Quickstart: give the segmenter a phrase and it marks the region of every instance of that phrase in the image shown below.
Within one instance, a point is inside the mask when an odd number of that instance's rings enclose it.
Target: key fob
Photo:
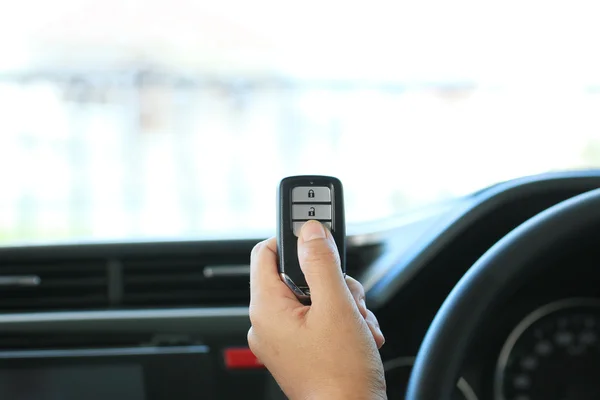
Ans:
[[[284,283],[291,289],[301,302],[310,305],[310,290],[299,265],[297,244],[301,229],[304,223],[309,220],[318,220],[332,233],[339,252],[342,272],[346,272],[345,258],[346,241],[343,190],[342,184],[337,178],[325,176],[291,176],[283,179],[279,184],[278,195],[277,239],[279,270],[280,276]]]

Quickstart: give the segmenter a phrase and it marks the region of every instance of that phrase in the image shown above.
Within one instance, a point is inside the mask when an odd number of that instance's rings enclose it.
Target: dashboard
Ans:
[[[243,393],[245,399],[285,399],[273,379],[247,348],[246,335],[248,328],[248,266],[250,249],[260,238],[251,240],[132,243],[89,243],[3,247],[0,255],[0,396],[14,399],[89,398],[156,400],[169,398],[236,399]],[[403,400],[411,368],[427,328],[449,292],[475,261],[508,232],[541,211],[575,195],[600,187],[600,171],[583,171],[527,177],[499,184],[467,196],[351,232],[348,238],[347,272],[365,285],[369,307],[375,311],[387,340],[382,352],[390,400]],[[470,346],[452,399],[466,400],[600,399],[600,382],[595,378],[600,371],[600,284],[598,234],[560,246],[551,254],[542,254],[537,262],[544,263],[544,272],[530,277],[511,289],[508,301],[494,305]]]

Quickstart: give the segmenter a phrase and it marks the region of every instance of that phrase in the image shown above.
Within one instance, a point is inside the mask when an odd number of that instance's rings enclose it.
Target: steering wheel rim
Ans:
[[[420,347],[410,378],[406,396],[406,400],[432,400],[449,399],[459,374],[469,343],[488,310],[497,302],[502,300],[503,295],[512,284],[541,269],[543,265],[534,261],[544,252],[561,243],[566,242],[576,234],[596,226],[600,226],[600,189],[595,189],[564,201],[538,214],[516,228],[495,244],[473,265],[452,290],[438,311],[431,324]]]

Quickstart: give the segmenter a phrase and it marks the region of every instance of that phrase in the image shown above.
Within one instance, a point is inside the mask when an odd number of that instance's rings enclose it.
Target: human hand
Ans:
[[[383,345],[384,339],[374,314],[365,307],[363,286],[351,277],[344,278],[340,268],[339,256],[332,235],[319,222],[309,221],[303,226],[298,243],[298,253],[300,264],[311,292],[311,305],[307,306],[300,303],[291,291],[280,279],[278,274],[276,241],[272,239],[259,243],[252,252],[250,318],[253,326],[248,333],[248,340],[251,350],[269,370],[288,397],[295,400],[324,399],[386,399],[383,365],[377,349]]]

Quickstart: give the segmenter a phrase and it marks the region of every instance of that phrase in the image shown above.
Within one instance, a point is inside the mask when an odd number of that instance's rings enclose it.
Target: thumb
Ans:
[[[340,263],[340,259],[336,245],[330,232],[320,222],[312,220],[305,223],[302,228],[298,241],[298,251],[299,263],[311,292],[311,300],[313,305],[317,305],[321,303],[329,303],[329,304],[351,299],[351,295],[349,291],[341,270]]]

